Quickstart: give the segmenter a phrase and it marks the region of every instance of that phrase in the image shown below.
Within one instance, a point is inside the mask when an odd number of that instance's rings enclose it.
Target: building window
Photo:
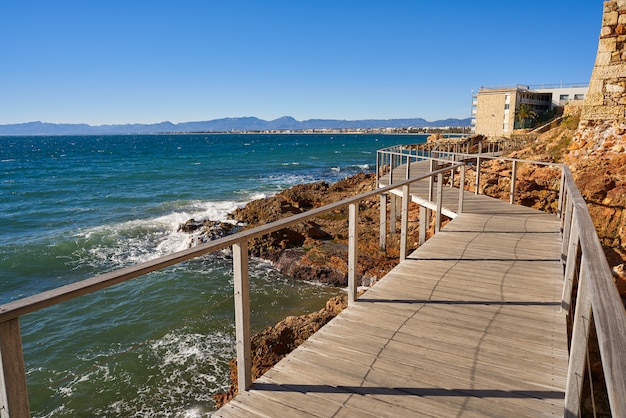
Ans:
[[[505,110],[509,110],[510,109],[510,105],[511,104],[507,103],[504,108]]]
[[[569,94],[561,94],[559,100],[561,101],[565,101],[569,100]]]
[[[584,100],[585,94],[575,94],[574,96],[574,100]]]

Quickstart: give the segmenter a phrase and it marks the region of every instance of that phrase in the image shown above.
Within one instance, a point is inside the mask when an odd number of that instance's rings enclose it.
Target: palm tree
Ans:
[[[516,109],[516,115],[515,113],[516,118],[519,122],[519,128],[525,128],[525,124],[527,120],[535,121],[538,117],[538,115],[532,108],[529,104],[523,103]]]

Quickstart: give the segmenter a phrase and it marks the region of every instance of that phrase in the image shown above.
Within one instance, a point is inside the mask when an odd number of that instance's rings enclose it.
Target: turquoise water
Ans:
[[[331,181],[374,168],[377,149],[396,144],[425,141],[425,136],[345,135],[265,135],[212,134],[206,135],[170,135],[55,137],[0,137],[0,304],[189,247],[189,235],[177,232],[178,225],[191,218],[225,220],[227,213],[253,199],[271,195],[291,185],[322,180]],[[205,256],[21,318],[21,323],[32,416],[206,416],[213,410],[212,394],[228,386],[228,362],[234,355],[234,324],[231,261],[227,252]],[[251,260],[252,329],[259,330],[285,317],[320,309],[326,300],[344,290],[299,282],[280,275],[262,260]]]

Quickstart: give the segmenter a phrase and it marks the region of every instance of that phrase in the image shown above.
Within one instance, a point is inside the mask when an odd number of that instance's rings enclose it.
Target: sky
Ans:
[[[344,0],[287,1],[269,0],[75,0],[3,0],[0,4],[0,125],[30,122],[112,124],[202,121],[230,117],[254,116],[268,121],[287,115],[299,120],[423,118],[429,120],[470,117],[472,91],[488,86],[588,83],[596,56],[603,9],[603,0],[527,0],[523,2],[500,1]]]

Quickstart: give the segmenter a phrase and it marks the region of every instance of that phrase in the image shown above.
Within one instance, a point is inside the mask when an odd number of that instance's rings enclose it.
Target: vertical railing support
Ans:
[[[390,176],[389,177],[389,184],[392,184],[393,181],[392,176],[393,167],[393,163],[392,158],[393,160],[393,154],[388,154],[387,157],[388,162],[387,165],[389,172]]]
[[[349,245],[348,252],[348,303],[350,306],[354,304],[357,298],[357,271],[358,249],[357,241],[358,239],[358,204],[354,203],[349,205],[349,224],[348,241]]]
[[[577,216],[575,211],[572,215],[569,242],[565,258],[565,267],[563,288],[561,306],[561,310],[570,311],[574,278],[575,273],[578,267],[578,262],[577,258],[579,245],[579,228],[577,222]]]
[[[429,178],[429,191],[428,200],[431,201],[433,200],[434,186],[434,177],[431,175]],[[429,169],[432,173],[435,169],[435,160],[431,159]]]
[[[457,170],[453,169],[450,172],[450,182],[449,187],[452,188],[454,187],[455,171]],[[453,154],[451,160],[453,166],[456,161],[456,156],[457,155]]]
[[[436,203],[437,207],[436,212],[435,233],[439,233],[441,226],[442,205],[443,189],[443,174],[439,172],[438,176],[437,195],[437,199]]]
[[[250,318],[249,281],[248,268],[248,244],[246,240],[242,240],[232,246],[233,256],[234,288],[235,316],[236,332],[236,346],[238,375],[238,390],[240,394],[244,392],[252,385],[252,377],[251,372],[252,362],[251,351]]]
[[[514,204],[515,202],[516,188],[517,166],[517,162],[518,163],[515,159],[512,163],[511,183],[510,192],[510,204]]]
[[[390,199],[389,222],[389,231],[391,235],[397,233],[397,202],[398,198],[395,194],[391,193],[390,195]]]
[[[588,343],[591,320],[591,302],[588,286],[586,262],[583,258],[581,265],[581,270],[579,275],[577,296],[570,351],[567,379],[566,384],[564,417],[577,417],[579,416],[583,386],[585,365],[587,359]]]
[[[476,179],[475,190],[475,194],[479,194],[480,180],[480,173],[481,159],[482,158],[478,157],[476,159]]]
[[[572,220],[574,208],[573,207],[573,202],[570,198],[566,203],[565,212],[562,235],[562,242],[561,259],[564,264],[566,259],[567,254],[567,250],[569,245],[571,231],[573,224]]]
[[[378,185],[380,177],[380,164],[379,159],[380,161],[379,155],[380,157],[380,151],[377,151],[376,154],[376,185],[378,188]]]
[[[405,261],[407,253],[408,218],[409,196],[409,185],[404,185],[402,188],[403,197],[402,195],[401,225],[400,248],[400,262]]]
[[[407,158],[406,167],[406,180],[410,179],[410,174],[411,160],[411,156],[409,153],[406,158]]]
[[[564,166],[561,166],[561,170],[560,189],[559,193],[558,210],[558,215],[561,219],[563,215],[563,209],[565,189],[565,170]]]
[[[4,418],[9,417],[14,418],[29,417],[30,415],[26,377],[20,332],[19,319],[14,319],[0,323],[0,417]]]
[[[460,168],[459,192],[458,213],[459,214],[463,213],[464,199],[465,172],[466,166],[466,165],[461,165]]]
[[[379,218],[380,230],[379,247],[381,252],[386,252],[387,224],[387,195],[384,193],[380,195],[380,216]]]
[[[426,241],[426,234],[429,222],[428,210],[425,206],[420,206],[419,215],[419,246],[423,245]]]

